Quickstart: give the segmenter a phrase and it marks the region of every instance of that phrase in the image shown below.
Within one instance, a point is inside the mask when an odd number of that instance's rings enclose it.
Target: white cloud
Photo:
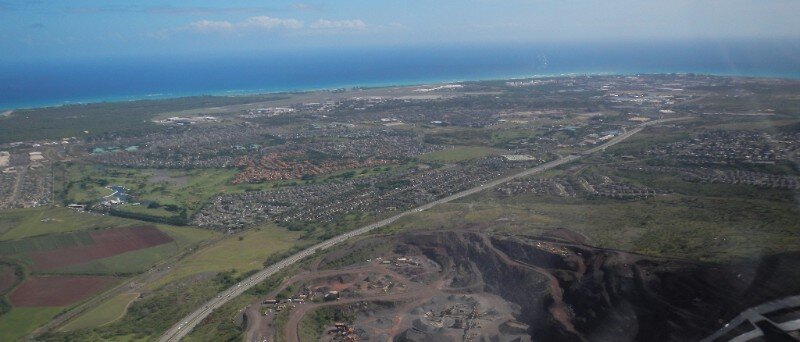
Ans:
[[[257,16],[255,17],[251,17],[238,24],[242,27],[247,27],[267,29],[281,28],[292,29],[299,29],[304,26],[304,22],[294,19],[288,19],[274,18],[266,16]]]
[[[358,30],[362,30],[368,27],[362,20],[354,19],[356,20],[347,20],[333,21],[324,19],[320,19],[310,25],[311,28],[316,29],[339,29]]]
[[[300,20],[291,18],[278,18],[266,16],[253,16],[238,22],[223,21],[203,20],[197,21],[190,24],[186,28],[192,31],[200,33],[235,32],[247,30],[251,31],[260,30],[284,30],[313,32],[328,31],[334,32],[363,30],[369,27],[364,21],[358,19],[348,20],[334,20],[320,19],[307,25],[306,23]]]
[[[308,4],[304,3],[295,3],[291,5],[292,8],[296,10],[308,10],[312,8],[312,6]]]
[[[199,20],[201,21],[194,22],[189,25],[189,28],[195,31],[204,33],[208,32],[231,31],[235,26],[231,22],[223,21]]]

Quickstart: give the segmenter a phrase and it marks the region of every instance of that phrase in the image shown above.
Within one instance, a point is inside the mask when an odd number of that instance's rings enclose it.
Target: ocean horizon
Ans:
[[[246,55],[141,57],[94,59],[59,61],[48,60],[7,62],[0,65],[0,110],[6,110],[75,104],[173,98],[204,95],[231,96],[360,87],[376,87],[486,80],[577,75],[611,75],[691,73],[727,76],[766,77],[800,79],[800,44],[796,41],[782,42],[782,49],[774,49],[775,42],[737,41],[724,43],[692,42],[627,43],[611,44],[456,46],[434,47],[407,47],[372,49],[319,50],[267,52]]]

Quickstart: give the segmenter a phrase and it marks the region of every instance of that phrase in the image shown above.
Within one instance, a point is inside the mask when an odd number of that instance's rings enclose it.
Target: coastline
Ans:
[[[42,101],[38,103],[21,104],[0,107],[0,118],[10,116],[14,111],[61,107],[75,105],[84,105],[104,103],[117,103],[150,100],[164,100],[195,97],[212,96],[218,97],[261,96],[294,93],[301,93],[330,91],[339,89],[363,88],[368,89],[430,85],[439,85],[451,83],[496,81],[579,76],[609,76],[616,75],[620,76],[643,75],[676,74],[693,74],[724,77],[765,78],[795,80],[800,80],[800,72],[796,75],[764,73],[709,72],[687,71],[634,71],[624,72],[602,71],[587,71],[585,72],[573,72],[547,73],[524,75],[495,75],[477,76],[473,78],[446,78],[349,83],[289,88],[274,87],[270,88],[238,89],[224,89],[200,91],[190,91],[170,93],[144,94],[137,94],[63,100]]]
[[[0,106],[0,111],[26,110],[57,107],[73,105],[83,105],[101,103],[115,103],[148,100],[160,100],[207,96],[246,96],[273,95],[287,93],[302,93],[328,91],[346,88],[379,88],[404,87],[426,85],[435,85],[460,82],[472,82],[535,78],[562,77],[584,75],[611,75],[616,73],[598,72],[588,72],[584,73],[576,72],[574,73],[559,73],[522,76],[499,75],[470,78],[436,78],[426,79],[347,83],[318,85],[309,85],[305,87],[261,87],[249,89],[212,89],[201,91],[172,92],[152,94],[139,94],[107,96],[92,98],[79,98],[68,100],[62,100],[42,101],[38,103],[21,103],[17,105],[5,106]],[[634,73],[620,74],[618,75],[630,75]]]

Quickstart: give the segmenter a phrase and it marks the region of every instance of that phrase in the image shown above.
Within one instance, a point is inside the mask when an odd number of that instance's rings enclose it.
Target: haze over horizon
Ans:
[[[575,1],[478,0],[425,2],[414,0],[400,3],[356,0],[335,2],[313,1],[182,1],[147,0],[128,5],[96,0],[78,0],[64,3],[24,0],[0,0],[0,103],[0,109],[37,107],[63,104],[211,94],[235,94],[361,86],[388,85],[569,74],[693,73],[800,78],[800,25],[792,14],[800,12],[800,2],[771,0],[755,3],[747,0],[725,0],[649,2],[618,0],[605,2]]]
[[[529,44],[620,41],[753,40],[763,41],[800,39],[800,24],[795,17],[800,11],[800,2],[780,0],[759,1],[756,7],[751,0],[724,1],[720,0],[646,2],[626,0],[600,2],[582,1],[503,1],[487,0],[426,2],[422,1],[389,2],[360,0],[333,2],[260,1],[234,0],[221,4],[215,1],[139,1],[136,5],[116,4],[95,0],[81,0],[68,2],[0,1],[0,48],[5,51],[0,60],[7,62],[29,60],[119,56],[209,54],[237,54],[274,50],[365,48],[393,46],[458,44],[515,43]]]

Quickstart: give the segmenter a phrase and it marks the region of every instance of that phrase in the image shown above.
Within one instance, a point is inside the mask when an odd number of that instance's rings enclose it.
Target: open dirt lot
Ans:
[[[50,276],[46,277],[33,277],[29,278],[8,297],[14,307],[37,307],[41,306],[52,307],[66,306],[72,304],[88,297],[98,292],[114,283],[118,279],[113,277],[67,276]]]

